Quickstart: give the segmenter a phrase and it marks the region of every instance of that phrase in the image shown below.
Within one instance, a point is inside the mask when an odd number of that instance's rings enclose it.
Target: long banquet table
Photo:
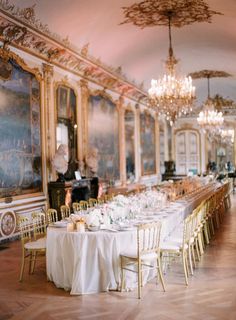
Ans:
[[[66,228],[61,228],[49,227],[47,233],[47,275],[49,280],[54,282],[58,288],[63,288],[68,291],[73,295],[94,293],[111,290],[118,290],[120,285],[120,253],[128,248],[135,248],[137,240],[137,233],[135,229],[117,232],[110,230],[102,230],[95,232],[88,231],[83,233],[76,232],[67,232]],[[209,184],[206,188],[182,199],[171,203],[166,207],[162,209],[147,209],[144,213],[143,221],[161,220],[162,224],[161,235],[161,242],[165,241],[176,229],[183,221],[186,216],[206,198],[212,194],[216,188],[216,184]],[[127,272],[126,284],[128,288],[136,287],[136,281],[134,277]],[[146,274],[146,279],[153,277],[153,274]]]

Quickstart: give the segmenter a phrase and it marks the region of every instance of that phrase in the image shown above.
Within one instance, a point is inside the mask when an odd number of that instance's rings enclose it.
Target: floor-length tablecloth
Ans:
[[[105,231],[79,233],[77,232],[67,232],[65,228],[59,228],[49,227],[47,233],[47,275],[49,279],[54,282],[57,287],[69,290],[71,294],[85,294],[118,289],[120,284],[120,253],[130,248],[136,248],[136,230],[119,232]],[[187,215],[205,198],[214,192],[215,186],[213,185],[203,192],[197,193],[192,197],[177,201],[167,207],[160,210],[155,210],[155,216],[151,216],[150,219],[158,220],[162,220],[161,242],[165,241],[182,222]],[[135,287],[134,278],[130,277],[127,282],[127,287]],[[148,212],[146,212],[147,220],[149,217]],[[146,275],[146,277],[151,277],[151,275]]]

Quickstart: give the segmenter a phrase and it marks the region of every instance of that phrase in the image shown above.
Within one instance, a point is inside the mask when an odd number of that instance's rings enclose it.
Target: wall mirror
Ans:
[[[35,75],[19,65],[12,59],[7,60],[0,57],[0,135],[1,139],[0,144],[0,197],[10,197],[38,192],[42,192],[42,175],[41,152],[41,125],[40,102],[40,84]]]
[[[132,182],[135,180],[135,120],[133,111],[127,110],[126,110],[124,119],[125,123],[125,146],[126,166],[126,173],[127,181]]]
[[[58,149],[60,144],[64,144],[68,146],[68,169],[64,176],[66,180],[76,179],[74,173],[77,169],[77,128],[76,105],[76,96],[74,90],[71,88],[63,85],[59,85],[56,90],[56,98],[57,116],[56,139],[56,144]]]
[[[103,179],[112,184],[120,178],[119,159],[119,137],[118,114],[116,106],[108,97],[99,94],[97,95],[92,95],[89,97],[88,120],[88,150],[96,150],[97,154],[98,167],[96,173],[99,178]]]
[[[155,153],[156,155],[155,132],[155,120],[149,113],[145,112],[140,115],[140,126],[141,158],[141,171],[142,175],[146,175],[155,174],[156,172],[156,158]]]

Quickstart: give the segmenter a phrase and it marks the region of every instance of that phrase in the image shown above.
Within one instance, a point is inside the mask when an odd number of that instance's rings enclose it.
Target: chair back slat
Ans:
[[[97,199],[93,198],[89,198],[88,202],[89,206],[89,207],[93,207],[97,205],[98,203]]]
[[[78,213],[76,212],[80,211],[80,204],[77,202],[76,202],[72,203],[73,214],[74,213]]]
[[[157,252],[159,249],[160,238],[161,224],[160,222],[154,222],[150,223],[140,224],[137,228],[137,245],[138,255],[139,257],[144,254],[155,252]]]
[[[58,221],[58,214],[56,209],[48,209],[47,212],[47,220],[48,224],[53,223]]]
[[[88,202],[84,200],[81,200],[79,203],[81,211],[82,210],[87,210],[89,206]]]
[[[18,223],[20,232],[20,236],[23,247],[25,243],[31,241],[32,239],[32,226],[30,222],[28,217],[22,216],[18,218]]]
[[[46,234],[46,226],[47,228],[46,222],[46,218],[45,213],[41,212],[33,212],[31,216],[32,216],[33,227],[34,233],[34,238],[35,240],[39,237],[45,236]]]
[[[61,216],[63,220],[68,217],[70,216],[70,207],[66,205],[62,205],[60,208],[61,214]]]

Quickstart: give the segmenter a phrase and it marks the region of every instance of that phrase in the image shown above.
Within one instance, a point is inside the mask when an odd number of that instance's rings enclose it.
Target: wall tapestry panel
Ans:
[[[142,175],[156,174],[156,160],[155,139],[155,121],[153,117],[149,114],[145,112],[140,115],[140,126],[141,136],[140,134],[141,142],[141,163]]]
[[[107,98],[100,95],[90,96],[89,99],[88,124],[88,139],[89,149],[96,149],[98,153],[98,171],[97,173],[98,177],[107,180],[111,182],[120,178],[119,165],[119,138],[118,117],[118,113],[115,105],[112,101]]]
[[[135,177],[135,139],[134,141],[135,135],[135,128],[134,113],[131,111],[126,111],[125,114],[125,136],[126,156],[126,171],[127,179],[131,181],[134,181]]]
[[[4,61],[0,58],[0,144],[0,197],[9,197],[27,194],[42,191],[41,145],[40,114],[40,85],[34,74],[24,70],[12,60],[8,62]]]

